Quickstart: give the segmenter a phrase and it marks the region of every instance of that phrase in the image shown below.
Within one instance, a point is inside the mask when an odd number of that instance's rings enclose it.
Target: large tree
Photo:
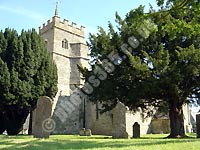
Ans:
[[[125,19],[121,19],[119,15],[116,15],[117,27],[118,31],[115,31],[113,26],[109,23],[109,29],[108,34],[103,28],[99,28],[99,33],[90,36],[89,46],[91,51],[92,63],[91,71],[81,69],[82,72],[86,79],[88,85],[92,86],[94,90],[82,90],[89,94],[91,101],[99,101],[105,110],[110,110],[120,101],[133,110],[140,108],[148,110],[149,106],[153,106],[161,110],[167,107],[169,113],[171,132],[169,137],[174,137],[185,136],[184,125],[184,119],[182,106],[187,103],[193,103],[199,98],[200,88],[200,24],[200,6],[199,1],[195,0],[186,1],[174,0],[168,0],[165,5],[164,0],[156,0],[159,8],[157,11],[151,8],[148,13],[144,13],[144,7],[140,6],[139,8],[132,10],[127,14]]]
[[[41,96],[45,95],[53,98],[57,91],[57,73],[56,66],[52,60],[51,56],[46,47],[43,39],[37,33],[34,29],[27,31],[22,31],[20,35],[15,31],[7,28],[4,32],[0,31],[0,118],[1,122],[0,127],[0,133],[6,130],[8,134],[12,135],[16,135],[20,132],[29,112],[36,106],[37,99]]]

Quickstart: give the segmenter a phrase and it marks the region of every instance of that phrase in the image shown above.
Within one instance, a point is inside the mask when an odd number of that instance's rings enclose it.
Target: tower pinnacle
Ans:
[[[58,16],[58,0],[56,0],[56,7],[55,12],[55,16]]]

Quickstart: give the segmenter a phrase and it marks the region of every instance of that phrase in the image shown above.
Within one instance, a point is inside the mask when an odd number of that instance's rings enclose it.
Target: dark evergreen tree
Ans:
[[[53,98],[57,92],[57,74],[56,65],[54,64],[49,52],[46,48],[44,40],[40,37],[34,29],[27,31],[22,31],[20,36],[15,30],[6,29],[4,33],[1,30],[0,37],[0,63],[1,67],[0,72],[0,88],[2,89],[0,93],[0,109],[1,111],[0,118],[3,122],[2,127],[0,126],[1,133],[6,129],[9,135],[15,135],[20,132],[29,112],[35,108],[37,101],[38,97],[45,95]]]
[[[99,101],[105,110],[110,110],[116,105],[119,100],[131,109],[136,111],[139,107],[147,111],[150,105],[160,109],[168,109],[169,113],[171,132],[169,137],[181,137],[185,136],[184,126],[184,122],[182,106],[187,103],[193,103],[199,98],[200,88],[200,28],[199,24],[200,18],[199,1],[195,0],[188,1],[170,0],[164,6],[164,0],[158,0],[159,10],[150,9],[149,13],[144,13],[144,7],[140,7],[129,12],[123,21],[118,14],[116,17],[118,31],[114,30],[113,26],[109,22],[109,31],[107,34],[103,28],[99,28],[99,33],[96,35],[90,35],[90,39],[89,44],[93,60],[92,64],[92,71],[81,69],[83,74],[90,85],[93,86],[94,91],[89,94],[91,101]]]
[[[4,120],[5,113],[4,109],[6,109],[2,106],[6,106],[4,105],[8,102],[6,102],[6,98],[9,97],[9,90],[11,85],[10,84],[10,74],[6,64],[3,62],[1,58],[0,59],[0,67],[1,65],[0,70],[0,107],[1,105],[0,110],[0,133],[3,133],[4,132],[6,128],[5,123],[5,118]]]

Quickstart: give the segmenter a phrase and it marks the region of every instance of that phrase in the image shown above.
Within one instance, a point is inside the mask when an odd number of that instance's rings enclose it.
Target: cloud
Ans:
[[[20,7],[16,8],[7,6],[0,6],[0,10],[7,11],[7,12],[23,16],[34,20],[44,20],[45,16],[42,15],[36,12],[34,12],[24,8],[18,8]]]

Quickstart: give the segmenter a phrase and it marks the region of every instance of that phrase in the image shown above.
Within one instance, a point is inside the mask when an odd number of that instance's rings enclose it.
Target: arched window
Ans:
[[[66,42],[62,41],[62,48],[65,48],[65,43]]]
[[[62,39],[62,48],[67,49],[68,49],[68,42],[65,38],[63,41]]]

